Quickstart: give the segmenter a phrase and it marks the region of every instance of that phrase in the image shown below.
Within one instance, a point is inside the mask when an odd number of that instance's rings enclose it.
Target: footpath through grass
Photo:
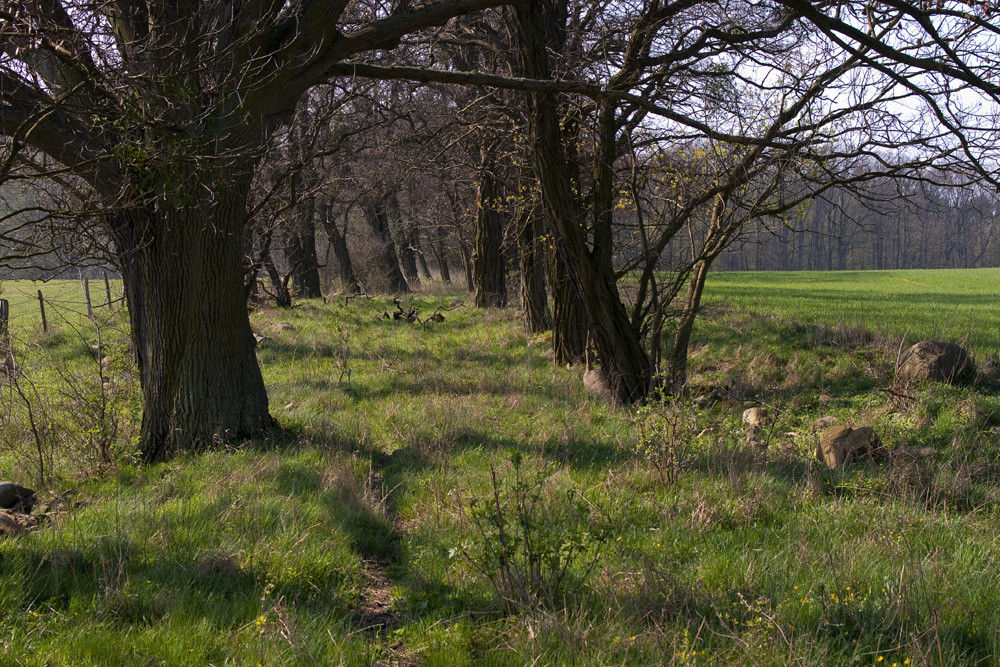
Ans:
[[[5,382],[0,477],[36,485],[43,497],[72,490],[38,532],[0,540],[0,665],[177,664],[509,665],[514,664],[991,664],[1000,657],[1000,546],[995,539],[1000,485],[1000,405],[988,367],[971,387],[913,387],[905,400],[885,391],[907,317],[897,311],[866,329],[838,312],[836,293],[864,292],[813,274],[820,295],[794,295],[790,274],[717,276],[709,286],[709,307],[692,344],[692,397],[653,404],[641,412],[617,408],[582,391],[581,370],[554,367],[543,343],[533,344],[512,310],[443,309],[446,321],[422,325],[382,318],[391,300],[357,298],[345,306],[308,301],[289,311],[262,310],[251,314],[254,330],[266,337],[257,349],[279,428],[268,438],[142,467],[130,462],[126,428],[108,459],[72,417],[114,394],[114,416],[135,420],[133,371],[125,364],[111,365],[114,380],[104,387],[90,332],[19,330],[22,379],[35,381],[44,410],[48,450],[39,453],[16,392]],[[874,425],[893,454],[888,460],[831,471],[815,466],[810,422],[825,414],[845,423]],[[746,407],[763,404],[770,409],[766,454],[746,446],[740,416]],[[452,302],[454,294],[429,294],[406,299],[424,317]],[[120,316],[108,319],[100,337],[119,357]],[[66,390],[71,377],[81,378],[93,391]],[[927,282],[924,271],[889,275]],[[927,316],[913,304],[914,331]]]

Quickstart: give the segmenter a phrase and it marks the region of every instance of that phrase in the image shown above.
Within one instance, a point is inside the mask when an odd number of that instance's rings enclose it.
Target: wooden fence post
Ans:
[[[111,310],[112,304],[112,299],[110,285],[107,273],[104,271],[103,276],[106,293],[106,297],[107,307]]]
[[[7,299],[0,299],[0,341],[5,341],[8,333],[9,311],[9,303]]]
[[[91,299],[89,287],[89,279],[84,279],[83,284],[83,289],[86,302],[88,318],[94,319],[94,316]]]
[[[44,301],[42,292],[39,288],[38,293],[38,298],[40,309],[42,322],[43,332],[47,332],[47,323],[45,311]]]

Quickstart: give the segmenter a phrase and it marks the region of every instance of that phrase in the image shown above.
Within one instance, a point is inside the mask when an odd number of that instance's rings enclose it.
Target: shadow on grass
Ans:
[[[125,627],[156,624],[170,616],[201,619],[220,629],[237,629],[251,622],[261,613],[264,573],[241,565],[231,556],[210,550],[191,554],[177,549],[151,558],[130,539],[107,538],[86,546],[46,546],[38,543],[22,544],[6,552],[0,574],[6,580],[2,598],[5,614],[37,612],[84,613],[99,621]],[[283,595],[292,600],[316,598],[314,582],[284,581],[276,595]],[[348,609],[329,596],[324,596],[324,604],[333,615],[347,619]]]
[[[363,558],[386,562],[394,560],[398,554],[398,538],[396,534],[390,493],[386,493],[381,477],[391,457],[375,448],[361,446],[357,442],[336,442],[334,449],[356,453],[372,462],[369,477],[362,483],[355,480],[349,473],[333,482],[324,478],[325,472],[312,462],[282,461],[276,473],[275,490],[279,495],[306,500],[322,497],[331,517],[349,537],[354,547]],[[302,440],[316,440],[315,436],[310,437],[302,427],[288,428],[278,426],[265,438],[248,443],[256,452],[302,450]]]
[[[652,631],[660,631],[664,625],[681,625],[697,636],[718,655],[730,654],[730,659],[756,663],[755,651],[776,641],[786,645],[790,655],[838,658],[848,662],[892,664],[891,656],[895,655],[896,664],[920,663],[919,655],[929,662],[943,660],[943,664],[986,664],[995,658],[991,638],[964,625],[938,625],[934,601],[918,596],[904,599],[848,596],[844,598],[825,589],[822,584],[810,591],[734,588],[722,593],[711,594],[698,584],[690,585],[678,580],[647,557],[643,556],[646,571],[641,583],[628,593],[617,597],[618,603]]]

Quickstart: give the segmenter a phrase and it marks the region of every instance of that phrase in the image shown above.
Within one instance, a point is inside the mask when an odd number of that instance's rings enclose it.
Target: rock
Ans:
[[[874,459],[883,457],[884,453],[880,439],[873,429],[869,427],[863,427],[853,428],[845,426],[832,426],[827,428],[820,433],[820,440],[816,450],[816,457],[831,468],[838,468],[846,464],[866,457]]]
[[[34,491],[30,489],[8,481],[0,481],[0,509],[6,509],[24,513],[29,514],[37,499]]]
[[[29,531],[37,529],[41,522],[40,517],[0,510],[0,535],[17,536]]]
[[[603,398],[611,399],[612,393],[606,377],[603,371],[599,369],[588,369],[583,376],[583,381],[584,387],[589,394]]]
[[[528,346],[543,345],[550,345],[552,341],[552,337],[553,335],[551,331],[546,331],[532,337],[528,340]]]
[[[25,529],[16,521],[12,515],[4,511],[0,511],[0,536],[17,536],[25,532]]]
[[[836,420],[834,417],[828,415],[819,418],[810,424],[809,429],[809,433],[816,433],[834,424]]]
[[[766,408],[760,407],[755,407],[744,410],[742,417],[743,424],[749,427],[761,427],[764,423],[767,417],[767,412]]]
[[[969,354],[960,345],[943,342],[921,341],[912,346],[900,357],[896,372],[896,384],[925,381],[944,382],[951,383],[972,372],[973,365]]]
[[[742,421],[746,427],[745,432],[745,439],[747,446],[761,451],[761,453],[766,453],[768,441],[761,437],[763,426],[767,418],[767,412],[766,408],[760,407],[755,407],[744,410],[742,417]]]

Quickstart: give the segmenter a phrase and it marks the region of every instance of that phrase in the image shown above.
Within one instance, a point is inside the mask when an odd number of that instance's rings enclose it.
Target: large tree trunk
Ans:
[[[540,206],[526,206],[522,212],[518,224],[518,252],[520,279],[521,304],[525,331],[529,333],[538,333],[552,328],[552,321],[548,311],[545,281],[545,255],[540,239]]]
[[[576,364],[584,361],[588,342],[588,324],[586,311],[578,290],[571,279],[559,253],[553,250],[550,254],[550,278],[553,307],[552,328],[553,334],[552,341],[554,361],[559,364]]]
[[[611,258],[612,244],[610,223],[614,192],[611,180],[615,146],[615,108],[609,100],[603,100],[598,111],[598,151],[592,207],[594,211],[593,252],[589,249],[583,204],[578,186],[569,176],[571,172],[562,143],[562,131],[554,95],[535,94],[530,105],[531,121],[531,138],[544,207],[563,263],[583,302],[591,334],[601,362],[601,369],[616,402],[627,403],[641,400],[649,390],[652,372],[650,361],[642,342],[639,330],[632,323],[618,293]],[[516,11],[522,43],[522,64],[528,78],[547,79],[549,75],[547,40],[561,31],[551,2],[521,4]]]
[[[161,460],[177,451],[202,448],[225,441],[254,436],[272,427],[267,395],[254,350],[254,342],[245,305],[241,245],[231,240],[242,233],[245,222],[246,188],[217,189],[214,201],[177,209],[160,208],[157,212],[138,210],[112,214],[110,221],[122,272],[143,395],[143,415],[139,447],[145,462]]]
[[[480,308],[503,307],[507,306],[507,294],[503,250],[503,190],[496,177],[496,159],[491,147],[483,146],[480,165],[476,223],[475,228],[475,246],[472,258],[472,283],[475,305]]]
[[[368,199],[363,206],[365,216],[375,238],[380,264],[385,273],[389,292],[398,294],[408,293],[410,289],[401,270],[396,248],[391,235],[388,217],[389,195],[384,195],[377,198]]]

